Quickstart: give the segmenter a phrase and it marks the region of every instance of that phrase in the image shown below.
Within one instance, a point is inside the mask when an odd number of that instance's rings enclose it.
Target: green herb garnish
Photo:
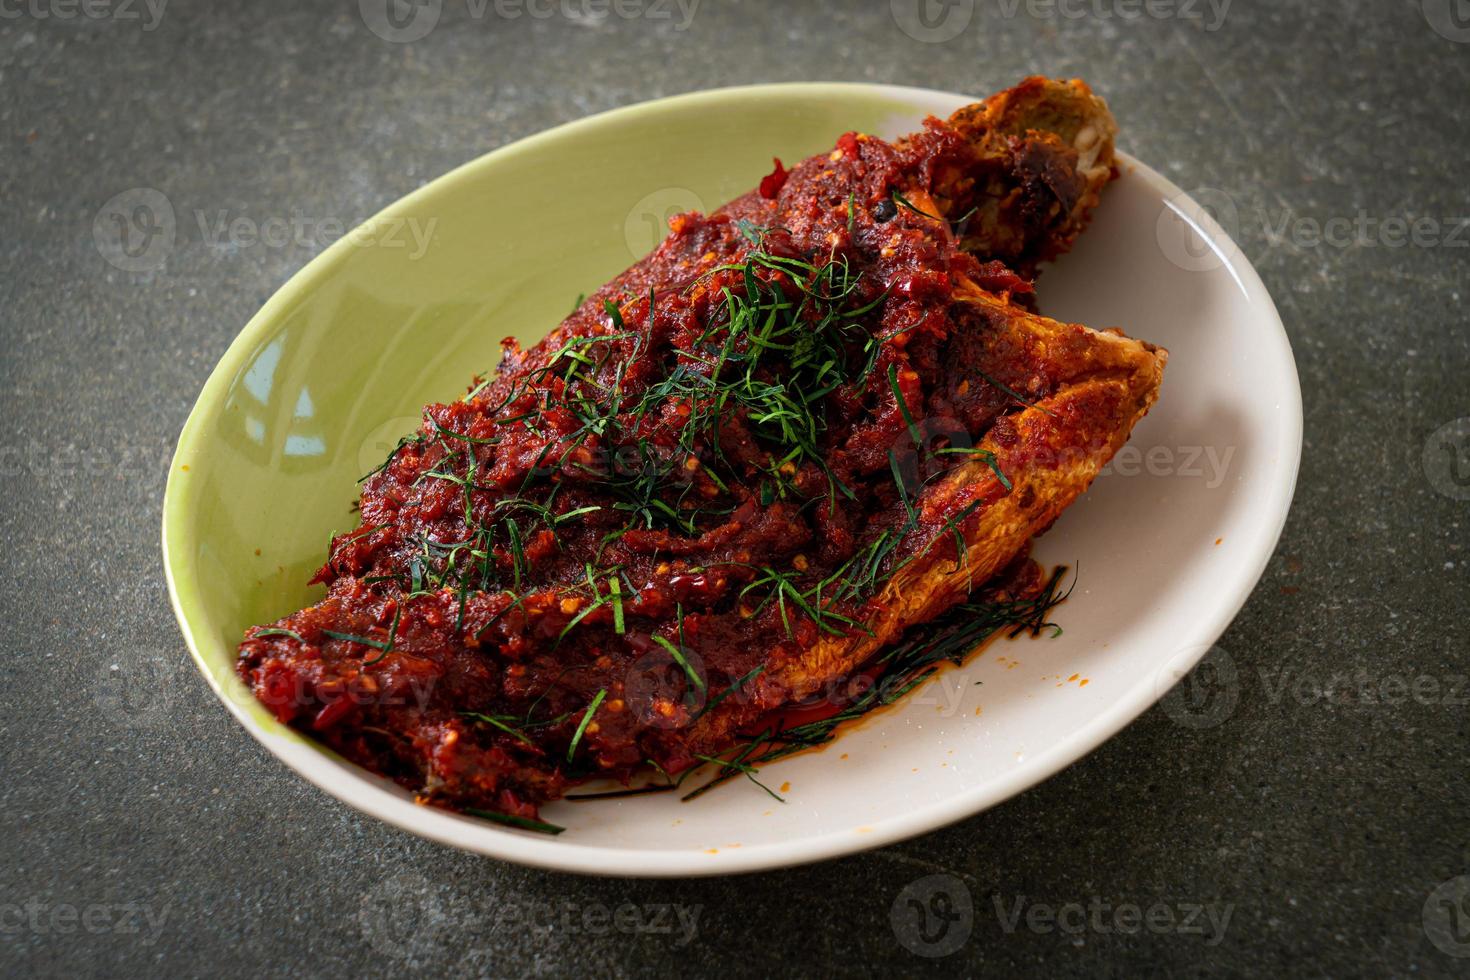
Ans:
[[[275,636],[283,636],[288,637],[302,644],[306,642],[300,634],[293,630],[285,628],[274,627],[258,630],[250,639],[258,639]]]
[[[473,808],[465,808],[464,813],[504,825],[551,835],[559,835],[566,829],[560,826],[541,821],[509,814]]]
[[[711,779],[682,798],[688,801],[741,774],[753,780],[760,767],[790,755],[832,741],[840,725],[894,703],[932,676],[944,661],[960,665],[975,648],[994,635],[1007,630],[1012,637],[1026,631],[1036,634],[1051,628],[1053,637],[1061,635],[1061,628],[1047,620],[1048,613],[1071,594],[1058,592],[1065,569],[1059,567],[1035,597],[1016,601],[967,603],[956,606],[941,618],[910,630],[902,640],[882,653],[873,666],[882,671],[880,680],[831,717],[783,729],[770,726],[718,757],[703,760],[718,767]]]
[[[703,679],[689,662],[679,647],[662,636],[655,635],[651,638],[671,655],[673,659],[681,668],[688,678],[691,684],[700,691],[704,691],[706,687]]]
[[[603,687],[594,697],[585,711],[577,727],[574,735],[569,745],[566,757],[568,762],[572,762],[575,751],[593,716],[606,696],[607,692]]]

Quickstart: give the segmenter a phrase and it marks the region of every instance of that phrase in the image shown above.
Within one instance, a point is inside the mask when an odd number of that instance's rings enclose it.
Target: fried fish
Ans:
[[[819,700],[833,683],[870,668],[888,644],[968,598],[1027,590],[1027,547],[1089,484],[1157,398],[1167,353],[1144,342],[1044,318],[1032,309],[1032,278],[1080,234],[1113,172],[1114,119],[1083,83],[1034,78],[893,143],[856,132],[788,171],[779,162],[757,189],[709,215],[677,215],[668,238],[651,254],[598,291],[540,343],[526,350],[507,340],[500,370],[457,401],[426,407],[423,422],[362,485],[360,527],[335,539],[317,581],[328,587],[322,602],[248,633],[240,648],[239,673],[276,715],[430,802],[541,830],[537,807],[584,780],[656,769],[671,778],[731,751],[771,714]]]

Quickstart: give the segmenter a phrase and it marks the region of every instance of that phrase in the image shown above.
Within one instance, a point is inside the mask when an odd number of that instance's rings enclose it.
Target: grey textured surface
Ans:
[[[354,0],[167,3],[81,7],[66,0],[9,0],[0,4],[0,409],[4,594],[0,596],[0,972],[392,975],[414,968],[488,975],[698,973],[1247,974],[1464,975],[1470,946],[1466,675],[1470,668],[1464,465],[1470,413],[1470,348],[1462,309],[1470,264],[1466,163],[1470,150],[1470,25],[1458,0],[1189,3],[933,3],[926,29],[911,3],[698,3],[685,30],[677,5],[642,6],[646,16],[574,16],[583,2],[509,19],[520,7],[449,0],[434,31],[410,44],[375,37]],[[1305,388],[1306,442],[1297,500],[1283,539],[1255,595],[1222,641],[1240,668],[1240,703],[1221,726],[1191,730],[1157,707],[1085,761],[996,810],[896,847],[815,867],[734,879],[676,882],[587,880],[506,866],[422,842],[338,805],[274,761],[229,718],[191,666],[165,598],[156,536],[168,451],[206,375],[249,315],[318,249],[309,242],[227,249],[186,237],[159,270],[129,273],[103,261],[92,222],[116,193],[146,186],[210,214],[363,216],[465,160],[556,123],[659,95],[737,83],[818,78],[881,81],[987,93],[1032,72],[1088,78],[1126,123],[1125,147],[1179,181],[1234,205],[1239,240],[1282,308]],[[928,945],[904,929],[905,887],[934,873],[957,901],[970,893],[974,917]],[[1167,908],[1178,926],[1195,904],[1229,920],[1225,929],[1118,929],[1117,908]],[[119,678],[158,682],[168,710],[134,711],[118,700]],[[1363,216],[1363,241],[1315,243],[1308,223]],[[1425,219],[1418,242],[1394,245],[1394,218]],[[1026,916],[1031,906],[1061,909],[1063,929]]]

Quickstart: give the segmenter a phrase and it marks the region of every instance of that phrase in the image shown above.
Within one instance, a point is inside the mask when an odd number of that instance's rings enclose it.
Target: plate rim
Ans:
[[[162,557],[170,603],[192,659],[216,696],[247,731],[289,769],[341,802],[410,833],[463,850],[527,866],[599,876],[658,878],[737,874],[806,864],[877,848],[929,832],[983,812],[1044,781],[1089,754],[1160,700],[1173,685],[1136,683],[1079,730],[1037,752],[1028,762],[948,798],[863,826],[861,834],[847,827],[814,836],[711,853],[687,849],[641,850],[582,844],[504,828],[402,799],[364,769],[358,778],[344,778],[340,766],[351,765],[289,731],[270,731],[224,690],[206,659],[184,608],[186,601],[198,602],[182,566],[189,496],[180,468],[199,453],[206,420],[261,338],[297,296],[312,288],[354,247],[349,233],[313,258],[287,280],[244,325],[211,372],[183,425],[169,468],[162,509]],[[1303,414],[1298,371],[1280,312],[1253,265],[1224,229],[1174,182],[1121,150],[1118,161],[1169,201],[1189,207],[1189,218],[1241,287],[1250,306],[1270,319],[1271,356],[1285,366],[1286,400],[1278,409],[1285,452],[1255,539],[1246,545],[1255,553],[1227,599],[1218,603],[1178,648],[1190,652],[1168,662],[1183,678],[1221,636],[1256,589],[1284,529],[1301,466]],[[789,82],[706,89],[627,105],[554,126],[482,154],[388,204],[364,224],[369,226],[506,158],[536,151],[542,144],[575,131],[615,124],[630,116],[685,105],[801,92],[814,98],[857,91],[892,99],[897,105],[918,110],[937,101],[970,100],[974,97],[930,88],[847,82]]]

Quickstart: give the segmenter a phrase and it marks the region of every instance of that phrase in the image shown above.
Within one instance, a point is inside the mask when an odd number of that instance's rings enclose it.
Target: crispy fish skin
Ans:
[[[1026,276],[1034,273],[1038,263],[1052,260],[1069,249],[1087,224],[1104,186],[1115,176],[1115,139],[1118,127],[1105,102],[1080,80],[1061,81],[1032,76],[1013,88],[956,111],[947,122],[970,141],[982,159],[997,162],[996,173],[1008,176],[1008,183],[982,184],[974,196],[961,198],[960,210],[946,209],[948,214],[962,214],[967,207],[977,208],[966,227],[962,246],[971,253],[999,260]]]
[[[988,323],[988,344],[998,353],[1025,347],[1040,352],[1039,365],[1050,377],[1050,392],[1016,414],[1002,417],[977,447],[990,453],[1011,486],[1004,485],[988,462],[974,459],[955,467],[921,493],[915,505],[920,528],[905,542],[910,559],[868,604],[864,624],[872,635],[823,636],[793,659],[763,673],[742,702],[719,708],[699,722],[692,741],[709,747],[726,743],[732,732],[786,704],[807,701],[856,671],[911,626],[934,619],[1005,569],[1084,492],[1157,400],[1168,355],[1162,348],[1109,331],[1098,331],[1041,317],[977,288],[967,288],[957,297]],[[961,555],[952,541],[957,529],[967,546]],[[970,508],[970,516],[956,522]]]

